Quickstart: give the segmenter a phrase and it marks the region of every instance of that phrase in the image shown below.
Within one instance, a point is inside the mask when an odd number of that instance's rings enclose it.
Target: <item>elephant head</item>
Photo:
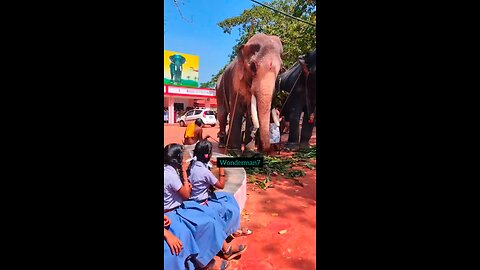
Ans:
[[[170,69],[171,67],[171,72],[173,76],[175,79],[175,81],[180,82],[181,80],[182,65],[185,64],[186,60],[182,55],[177,54],[169,56],[169,59],[171,62],[172,63]]]
[[[186,60],[182,55],[176,54],[175,55],[171,55],[169,58],[171,62],[175,64],[177,66],[182,66],[186,61]]]
[[[282,67],[282,62],[281,55],[283,51],[283,47],[280,39],[276,36],[261,34],[255,34],[246,44],[239,46],[237,57],[236,74],[240,79],[240,85],[235,89],[245,89],[244,93],[242,93],[250,108],[253,126],[255,131],[259,129],[259,136],[260,140],[259,147],[262,151],[267,152],[270,150],[270,141],[269,126],[271,110],[271,104],[277,75]]]

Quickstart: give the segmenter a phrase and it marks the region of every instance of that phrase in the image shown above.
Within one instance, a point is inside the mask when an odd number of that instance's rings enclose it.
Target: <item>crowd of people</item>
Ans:
[[[164,147],[164,269],[178,270],[191,269],[228,269],[230,260],[237,258],[248,248],[243,244],[232,245],[234,240],[241,233],[240,226],[240,207],[231,193],[218,191],[213,193],[214,188],[223,189],[225,185],[225,174],[223,168],[219,168],[219,178],[217,179],[211,171],[212,143],[201,137],[201,126],[195,123],[197,129],[192,131],[195,137],[190,142],[194,141],[194,148],[188,165],[183,161],[184,149],[182,145],[173,143]],[[222,257],[216,260],[215,256]]]

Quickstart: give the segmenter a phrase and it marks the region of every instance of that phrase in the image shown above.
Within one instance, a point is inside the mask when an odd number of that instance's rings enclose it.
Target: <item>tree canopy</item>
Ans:
[[[284,54],[283,52],[282,58],[284,65],[287,69],[297,61],[299,56],[313,50],[316,46],[316,32],[314,27],[303,22],[288,17],[262,6],[255,6],[250,9],[245,10],[241,15],[219,22],[218,25],[223,29],[224,33],[231,34],[233,29],[238,27],[239,35],[237,42],[229,56],[230,62],[236,57],[236,53],[239,46],[246,43],[250,37],[257,33],[264,33],[270,35],[276,35],[282,40]],[[265,2],[265,4],[275,9],[316,25],[316,5],[315,1],[290,0],[272,0],[269,2]],[[224,70],[228,64],[227,62],[224,67],[207,83],[211,85],[215,84],[219,76]]]

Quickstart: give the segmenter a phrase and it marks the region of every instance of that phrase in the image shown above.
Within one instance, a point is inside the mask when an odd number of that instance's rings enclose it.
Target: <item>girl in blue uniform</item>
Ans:
[[[187,170],[188,179],[192,186],[190,197],[191,200],[215,210],[220,218],[226,224],[225,233],[228,235],[234,234],[240,227],[240,209],[238,204],[233,195],[227,192],[209,192],[212,186],[222,190],[225,185],[225,179],[222,168],[220,168],[220,176],[218,180],[210,170],[210,161],[212,154],[212,143],[206,140],[202,140],[196,144],[193,154],[193,158]],[[237,257],[246,250],[247,245],[240,245],[234,248],[225,244],[222,249],[224,257],[229,260]]]
[[[225,269],[229,266],[226,261],[217,261],[213,260],[216,254],[226,245],[225,240],[227,236],[225,232],[225,222],[220,219],[215,211],[205,206],[200,205],[193,201],[183,201],[190,197],[191,185],[183,175],[182,163],[183,153],[182,145],[177,144],[170,144],[165,147],[164,152],[164,213],[172,222],[176,221],[183,224],[186,229],[191,233],[198,248],[198,254],[186,262],[192,261],[198,266],[204,269],[211,269],[214,265],[216,269]],[[173,267],[166,267],[166,269],[173,269]]]
[[[164,269],[180,270],[189,269],[195,269],[192,259],[198,255],[199,251],[198,246],[197,246],[192,234],[177,216],[171,216],[176,219],[172,221],[168,216],[164,215]]]

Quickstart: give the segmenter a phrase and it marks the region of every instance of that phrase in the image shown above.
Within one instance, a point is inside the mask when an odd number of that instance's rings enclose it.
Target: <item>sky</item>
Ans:
[[[202,83],[209,81],[223,66],[229,62],[229,55],[239,36],[238,29],[234,29],[231,34],[223,33],[223,31],[217,24],[225,19],[240,15],[245,9],[249,9],[256,4],[248,0],[179,0],[179,6],[183,16],[188,20],[188,22],[181,18],[178,10],[174,4],[174,0],[164,0],[164,16],[165,20],[164,31],[164,50],[167,50],[196,55],[200,57],[199,70],[199,82]]]

